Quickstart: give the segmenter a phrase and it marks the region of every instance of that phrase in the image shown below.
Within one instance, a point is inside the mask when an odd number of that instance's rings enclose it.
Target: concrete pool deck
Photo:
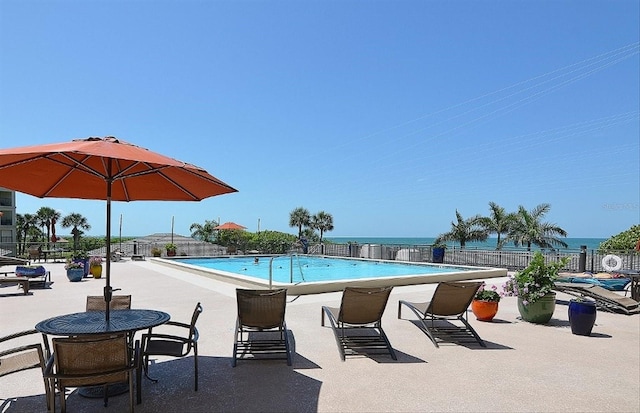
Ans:
[[[204,311],[199,320],[200,385],[198,393],[193,391],[193,359],[158,358],[149,369],[160,381],[156,384],[142,379],[142,404],[135,406],[137,412],[281,412],[416,412],[420,411],[525,412],[640,412],[640,315],[627,316],[600,311],[591,337],[571,335],[567,314],[568,295],[559,294],[554,317],[548,325],[534,325],[520,320],[515,297],[503,298],[495,322],[479,322],[470,314],[470,322],[487,344],[487,349],[476,345],[444,344],[437,350],[411,320],[410,312],[403,313],[404,319],[396,319],[398,300],[420,301],[429,299],[436,285],[394,287],[383,320],[383,326],[398,356],[397,362],[387,356],[351,357],[341,362],[331,328],[320,326],[321,305],[338,306],[341,296],[339,292],[289,297],[286,319],[295,344],[293,365],[289,368],[284,361],[239,362],[236,368],[231,367],[236,305],[234,285],[147,261],[124,261],[112,263],[112,286],[123,289],[116,294],[132,294],[132,308],[148,308],[167,311],[175,321],[188,321],[196,302],[202,302]],[[67,281],[63,264],[47,264],[54,282],[50,289],[35,289],[26,297],[14,286],[0,287],[0,336],[31,328],[39,321],[53,316],[84,310],[87,295],[101,295],[105,280],[86,279],[78,284]],[[46,412],[42,379],[37,369],[0,378],[0,412]],[[128,396],[110,397],[108,407],[103,407],[101,399],[84,399],[75,391],[68,396],[68,412],[128,412]],[[488,284],[502,285],[504,278],[487,279]]]

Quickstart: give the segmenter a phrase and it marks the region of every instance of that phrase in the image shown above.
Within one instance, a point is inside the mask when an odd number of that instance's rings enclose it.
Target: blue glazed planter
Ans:
[[[83,272],[84,272],[84,276],[88,276],[89,272],[88,258],[86,259],[73,259],[73,262],[80,263],[82,263],[84,267]]]
[[[590,335],[597,316],[597,312],[595,303],[591,301],[577,301],[571,300],[568,309],[568,316],[571,326],[572,333],[576,335],[588,336]]]
[[[442,263],[444,262],[445,248],[441,248],[437,247],[432,249],[432,253],[433,263]]]
[[[70,282],[77,282],[82,280],[84,276],[84,269],[68,269],[67,272],[67,276]]]

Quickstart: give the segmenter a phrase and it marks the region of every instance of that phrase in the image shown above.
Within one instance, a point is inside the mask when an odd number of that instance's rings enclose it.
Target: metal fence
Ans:
[[[323,246],[318,253],[331,256],[337,256],[409,261],[416,262],[433,262],[433,246],[427,245],[390,245],[368,244],[361,245],[355,244],[328,244]],[[510,250],[489,250],[454,248],[446,249],[443,263],[455,265],[486,266],[491,267],[506,268],[510,270],[519,270],[527,267],[534,255],[534,251]],[[600,252],[596,250],[584,250],[584,270],[594,273],[605,272],[602,262],[604,257],[610,254],[615,255],[621,259],[623,270],[640,270],[640,253],[633,251],[626,251]],[[581,250],[560,250],[558,251],[542,251],[546,262],[556,262],[565,257],[570,258],[562,271],[577,272],[581,270],[580,265]],[[319,251],[315,247],[314,252]]]
[[[310,246],[309,253],[318,255],[418,262],[433,262],[433,245],[369,244],[353,244],[317,244]],[[446,249],[443,263],[448,264],[506,268],[510,270],[519,270],[525,268],[532,259],[534,252],[518,250],[493,250],[465,249],[457,247]],[[554,262],[566,257],[570,258],[562,271],[581,272],[581,254],[584,254],[583,260],[584,270],[594,273],[606,271],[602,263],[605,255],[613,254],[620,258],[622,263],[622,270],[640,270],[640,253],[632,251],[601,252],[597,250],[560,250],[556,251],[542,251],[547,262]],[[227,253],[227,248],[218,245],[193,240],[193,242],[176,242],[178,256],[219,256]],[[111,247],[112,251],[121,251],[125,256],[138,255],[151,256],[154,248],[161,250],[162,256],[166,256],[165,244],[161,242],[148,242],[127,241],[122,243],[114,242]],[[14,243],[0,243],[0,255],[30,259],[27,249]],[[87,252],[90,255],[106,255],[106,247]],[[41,245],[43,250],[53,247],[49,243],[29,243],[29,245]],[[70,245],[62,249],[62,254],[70,254]]]

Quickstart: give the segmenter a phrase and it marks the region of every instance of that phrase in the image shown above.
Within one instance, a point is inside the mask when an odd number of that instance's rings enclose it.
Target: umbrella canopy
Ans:
[[[112,290],[110,282],[111,224],[111,201],[161,200],[174,201],[199,201],[209,197],[238,191],[216,178],[203,169],[148,150],[112,137],[91,137],[86,139],[79,139],[68,142],[30,146],[0,150],[0,186],[42,198],[46,197],[106,200],[106,283],[104,294],[107,303],[111,301]],[[109,305],[107,304],[106,317],[109,321]]]
[[[247,228],[233,222],[227,222],[225,223],[217,226],[212,229],[217,230],[243,230]]]

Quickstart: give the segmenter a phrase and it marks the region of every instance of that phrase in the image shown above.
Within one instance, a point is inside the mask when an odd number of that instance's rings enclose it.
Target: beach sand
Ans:
[[[503,297],[497,317],[490,323],[477,321],[471,313],[470,322],[487,344],[487,349],[475,344],[445,344],[437,349],[411,320],[411,312],[403,311],[403,319],[397,319],[398,300],[427,301],[435,288],[434,284],[394,288],[383,318],[383,326],[398,356],[397,362],[387,356],[351,357],[341,362],[331,328],[320,326],[321,305],[339,306],[341,292],[288,298],[286,319],[293,338],[295,354],[291,368],[283,361],[239,361],[236,368],[231,367],[236,307],[235,286],[155,264],[149,260],[134,262],[127,259],[112,264],[112,286],[123,289],[116,294],[132,294],[132,308],[158,309],[170,313],[173,320],[188,322],[196,302],[202,302],[204,310],[197,324],[200,334],[200,387],[198,393],[193,390],[193,359],[189,357],[183,359],[159,358],[150,366],[151,374],[161,380],[155,384],[143,378],[142,404],[136,406],[136,412],[285,411],[314,412],[488,412],[605,412],[640,412],[640,315],[627,316],[600,311],[591,337],[572,335],[567,316],[568,295],[559,294],[554,316],[548,325],[535,325],[520,320],[515,297]],[[26,297],[14,286],[0,287],[0,336],[31,328],[38,322],[53,316],[84,310],[86,295],[101,295],[105,281],[88,278],[78,284],[67,281],[63,264],[46,264],[54,282],[50,289],[36,289]],[[39,370],[30,370],[0,378],[0,399],[5,412],[46,411],[42,378]],[[68,397],[67,409],[71,412],[120,412],[128,410],[128,396],[111,397],[105,409],[100,399],[84,399],[74,391]],[[505,279],[491,279],[487,283],[501,286]]]

